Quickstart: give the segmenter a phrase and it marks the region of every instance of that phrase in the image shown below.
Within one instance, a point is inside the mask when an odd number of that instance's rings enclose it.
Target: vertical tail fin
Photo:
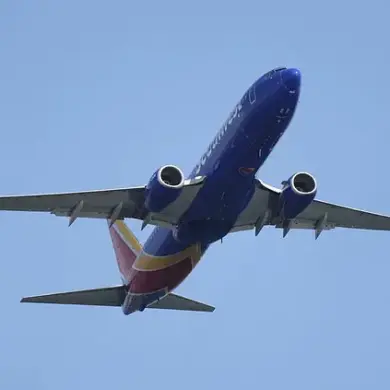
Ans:
[[[130,274],[132,266],[138,255],[142,251],[142,247],[138,240],[128,227],[123,221],[117,220],[109,229],[109,230],[115,254],[119,269],[123,278],[128,282],[130,278]]]

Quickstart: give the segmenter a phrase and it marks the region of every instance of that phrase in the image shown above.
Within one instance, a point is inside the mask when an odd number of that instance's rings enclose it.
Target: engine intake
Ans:
[[[314,177],[307,173],[296,173],[292,178],[291,182],[292,188],[293,190],[299,194],[309,194],[316,190],[317,186]]]
[[[315,198],[317,191],[317,184],[315,178],[307,172],[298,172],[291,177],[287,181],[283,182],[283,188],[280,197],[281,206],[280,204],[281,211],[280,214],[283,219],[293,219],[305,210]]]
[[[183,175],[180,169],[175,166],[171,165],[170,167],[169,165],[161,168],[157,171],[157,177],[159,181],[163,184],[167,186],[176,188],[177,187],[183,185],[184,180]]]
[[[184,185],[184,176],[181,170],[177,167],[173,165],[167,165],[160,168],[153,174],[146,187],[145,198],[145,207],[151,212],[160,212],[167,207],[178,198]]]

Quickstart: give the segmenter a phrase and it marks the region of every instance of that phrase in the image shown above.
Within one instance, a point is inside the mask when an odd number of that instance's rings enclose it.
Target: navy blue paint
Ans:
[[[293,219],[306,209],[314,199],[316,195],[316,190],[306,194],[297,194],[293,189],[291,184],[292,176],[285,184],[282,191],[280,198],[280,213],[283,220]]]
[[[159,182],[158,178],[158,174],[161,168],[153,174],[148,183],[146,187],[145,196],[145,208],[152,212],[159,212],[166,208],[170,204],[177,199],[180,194],[182,190],[182,186],[180,187],[170,187],[164,186]]]
[[[154,255],[166,255],[179,252],[195,241],[200,240],[204,251],[213,242],[225,236],[229,231],[240,213],[247,205],[254,191],[255,174],[268,157],[275,145],[287,128],[294,114],[299,99],[301,76],[299,70],[282,68],[267,73],[258,79],[246,92],[235,107],[225,123],[189,176],[190,179],[198,175],[207,176],[206,182],[181,220],[178,230],[173,232],[168,229],[156,227],[143,248],[148,253]],[[242,175],[242,167],[254,169],[250,174]]]

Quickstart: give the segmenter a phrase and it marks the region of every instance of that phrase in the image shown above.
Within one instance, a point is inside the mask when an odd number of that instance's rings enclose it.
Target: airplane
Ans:
[[[254,82],[237,103],[197,164],[186,178],[180,168],[174,165],[165,165],[158,168],[145,186],[92,191],[0,197],[0,210],[17,211],[45,212],[69,218],[69,227],[78,218],[106,219],[121,277],[123,283],[110,287],[26,297],[21,302],[108,306],[121,307],[125,315],[150,309],[165,309],[204,312],[212,312],[215,308],[204,303],[185,298],[173,292],[188,276],[211,245],[233,232],[253,230],[256,237],[266,225],[281,229],[284,238],[291,229],[313,230],[316,240],[323,231],[338,228],[390,230],[390,217],[317,200],[317,182],[313,175],[303,171],[294,173],[277,188],[266,183],[256,177],[258,171],[290,124],[296,110],[301,90],[301,71],[295,68],[278,67],[264,74]],[[141,229],[148,225],[155,227],[143,246],[124,222],[125,218],[142,221]]]

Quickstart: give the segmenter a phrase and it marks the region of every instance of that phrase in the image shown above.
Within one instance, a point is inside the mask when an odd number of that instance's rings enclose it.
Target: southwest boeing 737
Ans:
[[[69,217],[69,226],[78,218],[101,218],[107,221],[122,281],[119,285],[105,288],[59,293],[23,298],[21,302],[114,306],[121,307],[125,315],[149,308],[200,311],[213,311],[214,307],[179,296],[172,292],[191,272],[212,243],[220,240],[230,233],[245,230],[254,230],[256,237],[265,225],[280,228],[284,237],[293,229],[312,229],[316,239],[323,231],[338,227],[377,230],[390,230],[390,217],[336,205],[315,199],[317,192],[316,178],[306,172],[297,172],[283,182],[280,189],[269,185],[256,178],[256,174],[288,127],[297,107],[301,85],[301,75],[299,69],[280,67],[268,72],[254,82],[238,102],[187,179],[176,165],[166,165],[157,169],[145,186],[82,192],[0,197],[0,210],[49,212],[55,215]],[[143,247],[124,222],[127,217],[142,221],[142,228],[148,225],[155,225],[154,229]]]

